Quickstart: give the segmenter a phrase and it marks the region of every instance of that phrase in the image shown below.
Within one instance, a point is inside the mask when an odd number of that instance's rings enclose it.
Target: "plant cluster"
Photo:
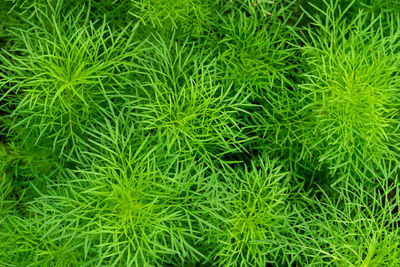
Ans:
[[[399,184],[400,92],[400,3],[396,0],[375,1],[231,0],[227,1],[191,0],[168,1],[164,0],[81,0],[78,6],[75,0],[3,0],[0,6],[0,266],[336,266],[399,266],[400,252]]]

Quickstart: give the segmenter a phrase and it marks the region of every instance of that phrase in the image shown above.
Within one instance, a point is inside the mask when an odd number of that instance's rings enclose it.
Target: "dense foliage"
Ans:
[[[400,0],[348,0],[103,0],[1,0],[0,9],[0,266],[359,266],[400,266],[399,166],[400,150]]]

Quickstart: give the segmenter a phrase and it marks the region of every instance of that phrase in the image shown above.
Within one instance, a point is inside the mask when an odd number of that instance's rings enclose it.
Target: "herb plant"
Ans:
[[[288,0],[216,0],[106,0],[102,1],[88,0],[0,0],[0,266],[321,266],[399,266],[399,141],[400,6],[398,0],[324,0],[320,1]]]

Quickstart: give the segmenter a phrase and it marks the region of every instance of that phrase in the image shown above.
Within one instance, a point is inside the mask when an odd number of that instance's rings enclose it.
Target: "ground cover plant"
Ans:
[[[178,0],[81,0],[2,0],[0,4],[0,266],[366,266],[399,266],[400,252],[399,183],[400,97],[400,2],[396,0],[375,1],[371,0],[260,0]]]

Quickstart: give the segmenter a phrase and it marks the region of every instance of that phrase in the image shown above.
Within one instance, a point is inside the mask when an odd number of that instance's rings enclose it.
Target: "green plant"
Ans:
[[[336,3],[337,7],[349,8],[350,12],[346,16],[351,19],[351,16],[355,16],[361,11],[369,13],[369,15],[389,14],[393,14],[400,10],[400,2],[397,0],[357,0],[359,1],[351,0],[344,0],[334,1],[330,0],[326,1],[317,1],[311,0],[313,1],[307,1],[308,3],[300,3],[306,7],[308,4],[315,5],[323,9],[326,5],[327,1],[332,7]],[[305,2],[301,0],[300,0],[300,2]]]
[[[48,210],[33,214],[31,218],[27,219],[16,215],[7,217],[2,223],[2,227],[0,227],[0,240],[5,241],[0,244],[0,255],[1,259],[0,263],[6,266],[18,266],[14,264],[29,266],[57,266],[62,267],[82,265],[87,264],[84,253],[84,248],[85,240],[77,238],[78,232],[75,231],[76,228],[75,221],[70,219],[70,214],[66,214],[62,217],[54,219],[53,213],[57,211],[56,209]]]
[[[96,265],[121,266],[159,266],[167,263],[176,265],[202,257],[201,253],[196,249],[196,245],[202,238],[198,229],[199,225],[205,225],[202,214],[208,206],[205,195],[209,186],[202,182],[205,172],[189,158],[162,154],[159,146],[155,145],[151,138],[145,137],[132,120],[122,112],[116,115],[109,113],[106,120],[98,122],[96,129],[90,132],[90,149],[81,155],[81,166],[78,170],[66,172],[66,177],[61,177],[33,202],[33,208],[36,213],[52,212],[41,222],[46,225],[67,220],[71,225],[66,229],[75,229],[76,237],[70,237],[72,244],[81,244],[86,260]],[[47,236],[52,234],[53,228],[48,228],[42,235]]]
[[[11,181],[7,178],[5,174],[0,169],[0,231],[0,264],[5,265],[7,260],[7,255],[11,254],[10,252],[14,245],[13,238],[10,238],[8,226],[8,218],[14,214],[15,214],[16,207],[18,202],[12,197],[12,193],[13,189]]]
[[[252,142],[248,142],[246,147],[250,154],[259,154],[268,153],[271,157],[286,160],[291,168],[295,168],[300,147],[299,140],[302,134],[301,115],[297,113],[303,108],[298,104],[303,96],[299,93],[298,84],[301,80],[302,65],[300,56],[296,45],[298,41],[293,33],[298,27],[288,22],[292,19],[292,11],[295,1],[285,1],[277,3],[270,1],[245,1],[240,8],[236,8],[231,12],[220,16],[220,26],[218,31],[221,36],[217,49],[217,61],[218,79],[224,84],[232,85],[234,90],[241,90],[240,98],[248,98],[251,105],[249,113],[240,115],[244,125],[250,125],[246,129],[247,136],[256,136]]]
[[[9,143],[6,145],[0,143],[0,176],[4,174],[9,178],[17,178],[21,180],[24,180],[35,177],[40,179],[44,175],[49,173],[55,169],[55,163],[50,154],[50,152],[43,149],[36,148],[34,149],[26,147],[20,147],[14,143]]]
[[[2,45],[3,46],[6,41],[7,33],[6,28],[7,30],[7,25],[8,24],[4,23],[8,18],[9,17],[8,14],[7,14],[11,6],[11,4],[5,1],[2,1],[0,4],[0,16],[1,20],[0,25],[0,42]]]
[[[309,30],[310,41],[306,41],[306,45],[303,50],[309,63],[308,82],[302,85],[305,95],[302,101],[304,107],[301,112],[308,115],[308,130],[309,136],[306,142],[307,148],[320,163],[319,165],[326,165],[333,173],[340,172],[343,177],[351,177],[354,171],[362,171],[369,168],[373,170],[383,170],[387,165],[387,161],[394,160],[398,153],[397,139],[399,135],[398,129],[399,125],[397,111],[399,106],[398,93],[399,80],[396,74],[399,68],[399,56],[397,40],[400,32],[396,29],[396,22],[393,20],[391,35],[385,35],[378,19],[370,23],[366,22],[363,16],[359,16],[349,23],[341,19],[344,13],[338,17],[334,15],[339,7],[335,5],[327,5],[326,11],[320,10],[320,16],[313,17],[316,30]]]
[[[399,201],[398,182],[390,177],[397,177],[397,172],[394,168],[381,179],[373,179],[373,186],[355,185],[348,185],[335,188],[334,194],[330,196],[323,192],[320,197],[307,198],[303,208],[299,208],[299,223],[293,228],[298,240],[291,242],[296,249],[290,249],[298,252],[293,257],[307,266],[311,265],[322,266],[326,265],[337,266],[399,266],[400,250],[398,205]]]
[[[322,0],[228,0],[102,0],[2,0],[0,7],[0,266],[242,266],[399,266],[399,161],[400,17],[398,0]]]
[[[172,153],[178,153],[189,156],[194,156],[200,160],[218,160],[225,154],[243,150],[243,143],[249,140],[245,135],[243,130],[245,126],[240,123],[240,114],[245,113],[247,108],[251,105],[246,102],[246,98],[240,101],[242,90],[234,92],[231,86],[224,86],[215,82],[215,62],[207,63],[208,59],[202,51],[196,51],[193,46],[185,44],[180,46],[172,39],[168,44],[160,39],[157,43],[151,43],[152,50],[143,59],[142,71],[146,80],[139,85],[139,103],[134,102],[133,106],[136,110],[135,115],[142,121],[144,129],[156,135],[162,143],[167,143]]]
[[[184,37],[188,36],[193,37],[198,37],[208,35],[210,28],[210,23],[214,18],[213,9],[215,9],[218,1],[200,0],[179,0],[175,1],[161,0],[131,0],[132,4],[131,14],[135,18],[148,29],[156,29],[159,32],[169,40],[172,31],[176,31],[180,32],[179,37]],[[149,30],[145,31],[149,34]]]
[[[282,166],[276,161],[263,157],[256,161],[252,161],[251,165],[242,169],[234,170],[224,169],[223,175],[227,184],[223,184],[224,191],[220,195],[223,207],[217,216],[224,218],[219,224],[219,231],[213,233],[213,238],[216,242],[213,251],[210,255],[210,263],[216,266],[261,266],[267,263],[277,263],[288,264],[285,248],[290,232],[286,230],[291,223],[293,213],[289,209],[289,200],[288,173],[282,172]]]
[[[99,107],[105,103],[104,99],[117,96],[123,94],[122,86],[127,84],[126,76],[132,73],[131,65],[140,48],[133,38],[133,34],[127,39],[123,39],[125,31],[134,31],[134,27],[128,25],[123,31],[116,33],[109,29],[105,20],[98,26],[87,20],[81,24],[82,11],[75,15],[71,13],[64,16],[60,14],[61,5],[58,1],[55,7],[49,6],[45,9],[37,9],[35,15],[38,23],[31,23],[31,28],[25,31],[19,30],[14,32],[15,36],[21,39],[26,47],[13,53],[3,51],[1,58],[2,63],[1,68],[6,72],[1,74],[3,81],[8,88],[2,98],[10,97],[15,104],[15,108],[11,114],[12,120],[11,126],[12,136],[16,136],[30,142],[48,144],[60,154],[64,153],[70,155],[76,151],[78,142],[84,137],[87,124],[90,119],[99,115]]]
[[[218,64],[219,74],[222,80],[226,80],[226,84],[233,84],[237,87],[244,87],[245,93],[251,93],[260,98],[275,98],[279,91],[293,86],[290,78],[297,63],[296,51],[291,46],[292,36],[286,20],[291,16],[285,16],[288,7],[284,8],[277,5],[270,4],[268,14],[255,10],[240,10],[232,12],[221,18],[219,33],[222,37],[218,46],[219,51],[218,56]]]

